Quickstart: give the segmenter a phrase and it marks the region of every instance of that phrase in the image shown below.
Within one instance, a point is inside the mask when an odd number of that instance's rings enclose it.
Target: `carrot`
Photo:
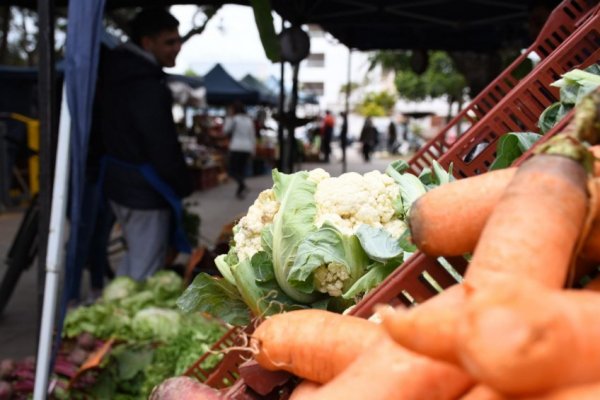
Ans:
[[[586,238],[580,251],[579,255],[582,260],[587,260],[593,262],[600,262],[600,201],[597,201],[595,205],[595,217],[592,223]],[[600,178],[595,178],[593,182],[596,188],[596,193],[600,195]]]
[[[600,274],[593,279],[587,283],[584,287],[585,290],[589,290],[593,291],[600,292]]]
[[[279,314],[272,316],[259,325],[252,336],[252,341],[257,350],[255,360],[264,368],[270,370],[285,370],[305,379],[320,383],[324,383],[331,380],[374,343],[381,339],[384,333],[376,324],[357,317],[347,316],[316,309],[305,309]]]
[[[562,388],[544,395],[523,399],[521,400],[596,400],[600,399],[600,383],[592,383],[594,384],[581,385]]]
[[[516,278],[527,277],[534,279],[550,287],[558,288],[564,285],[571,259],[588,211],[587,178],[585,170],[580,163],[569,158],[557,155],[543,154],[534,157],[522,164],[489,217],[481,234],[464,280],[474,282],[485,279],[485,275],[496,272],[509,274]]]
[[[333,399],[356,400],[374,399],[381,400],[421,400],[426,399],[447,400],[454,399],[467,390],[473,383],[472,378],[457,367],[418,355],[403,348],[387,337],[383,337],[378,343],[360,356],[338,376],[328,383],[311,393],[301,396],[294,397],[294,400],[329,400]]]
[[[409,309],[400,306],[394,310],[382,310],[382,323],[387,332],[395,341],[408,349],[429,357],[455,364],[459,363],[456,354],[456,326],[464,307],[466,300],[463,285],[454,285],[441,293],[429,299],[416,307]]]
[[[289,400],[296,400],[301,399],[307,396],[312,395],[321,387],[321,385],[312,381],[304,380],[295,388],[290,397]]]
[[[600,381],[600,321],[597,317],[600,306],[600,294],[592,291],[582,290],[558,290],[545,287],[538,282],[524,278],[516,281],[509,276],[496,276],[497,290],[471,288],[466,282],[467,304],[463,315],[457,326],[457,348],[461,362],[467,371],[478,380],[503,393],[513,395],[529,395],[544,392],[564,386]]]
[[[469,392],[460,398],[460,400],[506,400],[506,397],[487,386],[482,384],[478,384],[472,388]]]
[[[459,256],[473,251],[487,219],[500,198],[504,190],[515,175],[516,168],[508,168],[454,181],[431,190],[417,200],[411,208],[409,219],[412,240],[421,251],[432,256]]]

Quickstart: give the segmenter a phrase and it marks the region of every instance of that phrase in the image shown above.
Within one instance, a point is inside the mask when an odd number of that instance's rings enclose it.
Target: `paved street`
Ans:
[[[18,358],[35,355],[37,336],[37,263],[22,275],[14,295],[0,319],[0,360],[7,357]],[[271,175],[266,175],[249,178],[247,183],[250,188],[248,196],[242,201],[235,198],[235,183],[230,181],[212,189],[195,193],[191,198],[196,204],[195,209],[201,216],[201,226],[202,244],[211,247],[218,236],[224,224],[228,223],[236,216],[245,212],[255,199],[259,192],[272,186]],[[0,215],[0,259],[2,263],[0,267],[0,276],[4,275],[5,268],[4,261],[9,246],[22,218],[22,213],[6,213]],[[362,173],[376,169],[383,171],[392,158],[379,156],[375,156],[370,163],[364,163],[359,152],[359,147],[354,147],[347,150],[347,170]],[[331,175],[338,175],[342,173],[342,165],[340,161],[340,154],[335,153],[332,162],[328,164],[318,163],[307,163],[302,165],[301,169],[325,168]],[[86,285],[88,281],[84,275],[83,284]]]

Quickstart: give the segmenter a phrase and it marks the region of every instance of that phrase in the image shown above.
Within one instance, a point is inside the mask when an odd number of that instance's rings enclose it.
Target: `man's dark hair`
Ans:
[[[142,37],[156,35],[163,31],[171,31],[177,29],[179,25],[178,20],[164,8],[154,7],[144,9],[137,14],[130,22],[130,28],[131,38],[134,43],[140,45]]]

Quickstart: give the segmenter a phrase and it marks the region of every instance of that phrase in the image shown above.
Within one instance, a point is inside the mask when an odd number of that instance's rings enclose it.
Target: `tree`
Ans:
[[[385,91],[377,93],[368,93],[358,108],[359,113],[365,116],[383,116],[390,115],[396,102],[396,96]]]
[[[421,75],[414,72],[412,64],[413,51],[380,51],[374,53],[370,58],[371,68],[379,65],[385,70],[392,70],[396,72],[395,83],[399,97],[413,101],[420,101],[430,98],[446,97],[448,101],[450,110],[455,101],[459,103],[460,108],[467,89],[465,77],[457,70],[452,60],[447,53],[440,51],[428,51],[428,64],[426,69]]]

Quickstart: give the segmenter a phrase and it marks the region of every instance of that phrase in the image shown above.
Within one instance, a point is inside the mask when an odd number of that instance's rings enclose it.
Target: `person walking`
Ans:
[[[335,118],[329,110],[326,110],[325,115],[322,122],[321,131],[321,153],[323,158],[323,162],[328,163],[330,158],[331,150],[331,142],[334,128],[335,124]]]
[[[178,139],[172,115],[172,97],[165,79],[164,67],[173,67],[181,46],[177,19],[163,8],[148,8],[138,13],[130,23],[131,40],[108,53],[106,61],[103,65],[102,110],[102,134],[106,152],[104,170],[104,190],[125,238],[127,250],[116,270],[118,276],[127,276],[140,281],[152,275],[165,264],[171,236],[177,250],[185,252],[191,251],[182,228],[182,199],[192,192],[192,181]]]
[[[256,145],[256,135],[254,122],[251,117],[246,114],[244,105],[237,100],[229,109],[229,115],[226,119],[224,125],[223,130],[226,135],[230,137],[229,146],[229,172],[232,177],[237,183],[236,197],[241,200],[245,198],[245,195],[248,189],[245,183],[245,179],[248,166],[251,156],[255,155]]]
[[[361,131],[360,140],[362,144],[362,149],[363,157],[365,162],[370,162],[371,154],[375,148],[377,144],[378,138],[378,132],[373,123],[371,117],[367,117]]]

